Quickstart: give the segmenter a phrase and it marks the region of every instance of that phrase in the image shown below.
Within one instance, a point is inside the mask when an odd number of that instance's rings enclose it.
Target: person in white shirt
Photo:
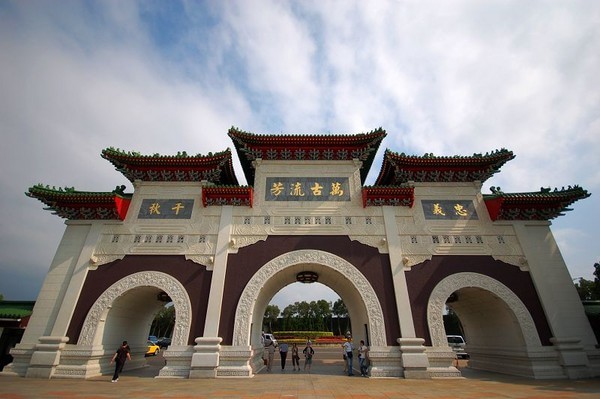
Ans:
[[[285,369],[286,360],[288,352],[288,344],[284,342],[279,345],[279,349],[281,360],[281,368],[283,372]]]
[[[352,376],[353,374],[353,353],[354,347],[352,343],[352,339],[350,336],[344,344],[344,351],[345,349],[348,365],[348,376]]]
[[[360,345],[358,349],[358,354],[359,364],[361,376],[365,377],[369,376],[367,374],[367,358],[368,348],[365,344],[364,340],[360,340]]]

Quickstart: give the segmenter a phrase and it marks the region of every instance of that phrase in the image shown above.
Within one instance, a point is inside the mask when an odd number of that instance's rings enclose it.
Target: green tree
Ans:
[[[273,324],[276,324],[279,316],[280,314],[280,310],[278,306],[269,304],[266,308],[263,318],[263,323],[268,324],[268,330],[271,334],[273,331]]]
[[[285,331],[292,331],[298,329],[297,322],[297,316],[296,318],[297,313],[296,308],[294,304],[290,304],[284,308],[282,313],[283,329]]]
[[[331,308],[331,304],[325,300],[321,299],[321,300],[314,302],[310,302],[313,307],[313,313],[315,320],[315,325],[316,329],[324,331],[324,330],[328,330],[329,323],[332,313]]]
[[[577,279],[574,284],[577,290],[579,296],[581,300],[600,300],[600,263],[594,263],[594,280],[589,280],[582,278]]]
[[[590,300],[594,299],[594,289],[595,285],[596,285],[594,281],[583,279],[585,278],[580,278],[575,284],[578,294],[581,300]]]
[[[3,295],[1,293],[0,295],[0,301],[3,301],[4,299]]]
[[[150,330],[150,334],[158,337],[171,336],[174,328],[176,315],[174,306],[170,303],[161,309],[157,314],[154,319]]]
[[[336,317],[338,318],[338,331],[338,335],[343,335],[342,331],[342,327],[340,322],[341,318],[345,318],[347,321],[348,315],[348,311],[346,306],[340,297],[333,305],[332,310],[332,314]],[[348,329],[346,328],[343,329],[345,331]]]
[[[296,302],[295,304],[297,307],[297,316],[299,320],[299,330],[312,330],[310,319],[311,313],[310,304],[305,301],[300,302]]]
[[[593,274],[595,278],[594,281],[595,284],[593,288],[592,293],[593,299],[600,299],[600,263],[598,262],[594,264],[594,269],[595,269]]]

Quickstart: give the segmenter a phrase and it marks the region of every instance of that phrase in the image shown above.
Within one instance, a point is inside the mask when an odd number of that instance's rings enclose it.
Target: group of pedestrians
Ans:
[[[344,372],[349,376],[354,375],[353,368],[354,347],[351,336],[342,344],[344,364]],[[274,359],[275,347],[275,343],[269,338],[264,339],[264,333],[262,339],[264,347],[263,357],[264,363],[268,372],[272,372],[272,368]],[[360,373],[361,376],[368,377],[368,348],[362,339],[357,350]],[[303,370],[310,373],[313,357],[315,353],[314,349],[310,340],[307,340],[305,348],[301,351],[305,359]],[[292,356],[293,371],[300,371],[300,363],[299,348],[296,343],[293,343],[291,348]],[[281,362],[281,370],[285,372],[286,361],[288,353],[290,349],[287,343],[280,343],[279,350]]]
[[[265,364],[268,372],[272,372],[272,368],[274,360],[275,346],[274,342],[271,339],[267,338],[263,340],[264,349],[263,356],[264,364]],[[312,363],[312,358],[314,354],[314,350],[310,341],[309,340],[302,352],[305,358],[304,369],[310,371]],[[292,356],[293,371],[300,371],[300,361],[299,348],[296,343],[293,343],[291,348]],[[285,371],[287,356],[290,349],[288,343],[283,343],[279,345],[279,350],[281,362],[281,370]]]
[[[123,341],[122,345],[118,348],[111,360],[111,364],[115,362],[115,371],[113,375],[112,382],[117,382],[126,360],[131,360],[130,349],[127,341]],[[353,361],[354,347],[351,336],[342,344],[344,364],[344,372],[351,376],[353,375]],[[271,372],[274,359],[275,347],[275,343],[270,338],[265,338],[263,333],[262,339],[264,347],[263,358],[267,368],[267,372]],[[362,339],[358,348],[358,357],[361,376],[368,377],[368,368],[367,362],[368,354],[368,348]],[[306,345],[302,352],[305,358],[304,366],[303,370],[310,372],[312,364],[312,360],[315,353],[310,340],[307,340]],[[293,343],[291,348],[292,356],[293,371],[300,371],[299,352],[299,348],[296,343]],[[281,361],[281,369],[285,372],[286,361],[289,348],[287,343],[283,343],[279,346],[279,350]]]
[[[352,342],[352,338],[349,336],[342,346],[342,351],[344,362],[344,373],[347,373],[348,376],[354,376],[353,369],[354,346]],[[365,344],[364,340],[361,340],[358,349],[358,359],[359,363],[360,375],[364,377],[368,377],[368,348]]]

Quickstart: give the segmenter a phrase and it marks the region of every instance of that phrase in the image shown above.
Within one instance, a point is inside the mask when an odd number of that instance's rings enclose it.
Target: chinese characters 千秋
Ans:
[[[149,208],[149,213],[150,215],[155,214],[160,214],[160,204],[156,202],[154,203],[152,203]]]
[[[170,208],[175,211],[175,215],[178,215],[180,210],[183,209],[184,209],[184,207],[181,202],[177,202],[174,207]]]

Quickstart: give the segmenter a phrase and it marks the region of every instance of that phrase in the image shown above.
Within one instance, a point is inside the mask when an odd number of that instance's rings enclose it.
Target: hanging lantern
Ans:
[[[162,291],[157,295],[157,300],[163,302],[167,303],[172,301],[168,294],[166,292]]]
[[[299,273],[296,275],[296,280],[299,282],[309,284],[307,283],[312,283],[317,282],[318,278],[318,274],[314,272],[308,271],[304,271]]]

